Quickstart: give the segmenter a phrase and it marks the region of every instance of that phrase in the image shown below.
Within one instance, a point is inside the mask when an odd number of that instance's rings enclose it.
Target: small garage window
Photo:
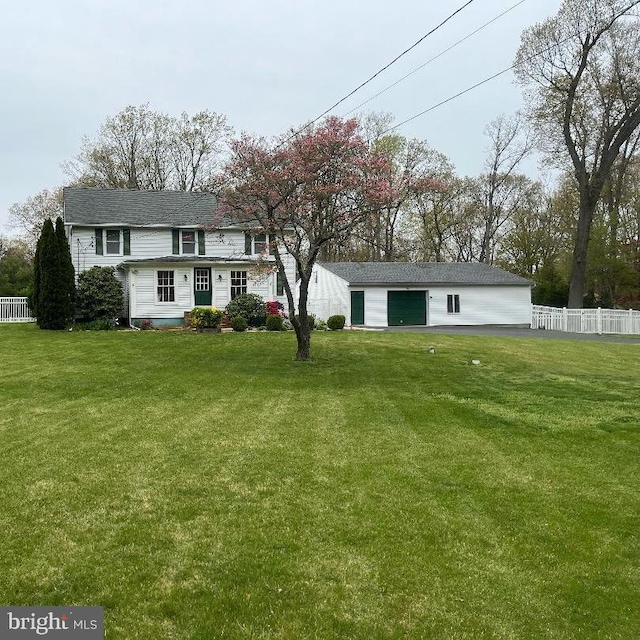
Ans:
[[[448,294],[447,297],[447,313],[451,314],[456,313],[460,313],[460,298],[458,294]]]

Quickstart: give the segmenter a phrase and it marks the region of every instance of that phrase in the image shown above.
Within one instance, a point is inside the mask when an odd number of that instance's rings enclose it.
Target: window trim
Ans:
[[[176,305],[176,283],[175,270],[169,269],[155,269],[155,296],[157,304],[166,305]],[[167,293],[171,293],[173,298],[172,300],[162,300],[160,292],[161,287],[167,290]],[[160,277],[161,272],[163,274],[171,274],[167,276],[168,282],[165,284],[161,284]]]
[[[447,314],[455,315],[456,314],[460,314],[460,294],[447,294]]]
[[[260,255],[266,255],[268,256],[273,255],[272,245],[271,244],[276,238],[267,233],[260,233],[254,234],[249,232],[245,232],[245,249],[250,248],[251,253],[245,253],[245,255],[255,256]],[[264,251],[256,251],[256,244],[264,245]],[[257,237],[264,237],[265,241],[256,241]]]
[[[247,292],[247,270],[231,270],[229,279],[230,285],[229,294],[231,300],[240,295]],[[240,284],[234,284],[234,280],[240,280]],[[234,296],[234,289],[240,289],[242,291],[236,292]],[[241,274],[239,275],[233,275],[235,274]]]
[[[171,249],[172,255],[176,255],[197,256],[206,255],[206,237],[204,229],[192,228],[183,229],[181,228],[173,228],[171,231]],[[193,233],[193,244],[194,248],[193,252],[184,252],[184,233]]]
[[[194,267],[194,292],[211,291],[212,289],[212,275],[210,267]],[[206,278],[201,277],[206,273]],[[206,283],[206,287],[202,286]]]
[[[123,237],[122,230],[118,228],[104,228],[104,249],[103,253],[107,256],[123,256]],[[117,252],[109,251],[109,243],[114,244],[114,241],[109,241],[108,237],[110,233],[118,233],[118,238],[117,242],[118,244],[118,248]]]
[[[196,230],[186,229],[180,229],[180,255],[187,255],[189,256],[194,255],[198,255],[198,238]],[[193,234],[193,251],[187,252],[184,249],[185,242],[184,237],[185,233]],[[191,244],[191,241],[188,243]]]

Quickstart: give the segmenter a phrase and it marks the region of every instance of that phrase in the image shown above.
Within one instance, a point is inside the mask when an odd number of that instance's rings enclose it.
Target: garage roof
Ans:
[[[481,263],[395,262],[345,262],[329,263],[323,262],[321,266],[348,282],[352,286],[382,286],[389,285],[412,286],[445,284],[452,285],[495,285],[532,286],[531,281],[493,266]]]

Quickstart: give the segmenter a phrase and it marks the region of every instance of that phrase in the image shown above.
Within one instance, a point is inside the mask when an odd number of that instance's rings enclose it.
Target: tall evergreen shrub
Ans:
[[[75,283],[75,272],[72,261],[71,251],[64,228],[63,218],[59,217],[56,219],[55,230],[57,240],[63,280],[63,285],[65,293],[65,299],[68,304],[68,309],[69,317],[73,318],[75,303],[76,288]]]
[[[38,326],[43,329],[61,330],[65,328],[73,318],[74,308],[74,273],[68,243],[65,236],[62,221],[59,217],[55,224],[62,232],[62,238],[56,231],[51,220],[46,220],[38,243],[34,275],[33,297],[33,306],[32,311],[36,317]]]

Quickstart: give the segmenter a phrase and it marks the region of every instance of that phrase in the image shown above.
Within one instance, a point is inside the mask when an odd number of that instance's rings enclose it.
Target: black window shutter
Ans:
[[[123,229],[122,233],[123,237],[123,255],[130,255],[131,253],[130,242],[130,230],[128,229]]]
[[[205,234],[204,230],[199,230],[197,231],[198,241],[198,254],[201,255],[205,255]]]
[[[275,237],[271,235],[268,235],[267,238],[270,242],[269,243],[269,255],[275,255]]]
[[[280,271],[277,272],[276,285],[276,295],[279,296],[283,296],[284,294],[284,282],[282,277]]]
[[[252,246],[251,237],[250,233],[246,232],[245,233],[245,254],[247,255],[251,255],[252,253]]]
[[[177,229],[172,229],[172,253],[177,256],[180,252],[180,231]]]
[[[102,229],[95,229],[94,236],[95,234],[95,251],[96,255],[103,255],[103,233]]]

